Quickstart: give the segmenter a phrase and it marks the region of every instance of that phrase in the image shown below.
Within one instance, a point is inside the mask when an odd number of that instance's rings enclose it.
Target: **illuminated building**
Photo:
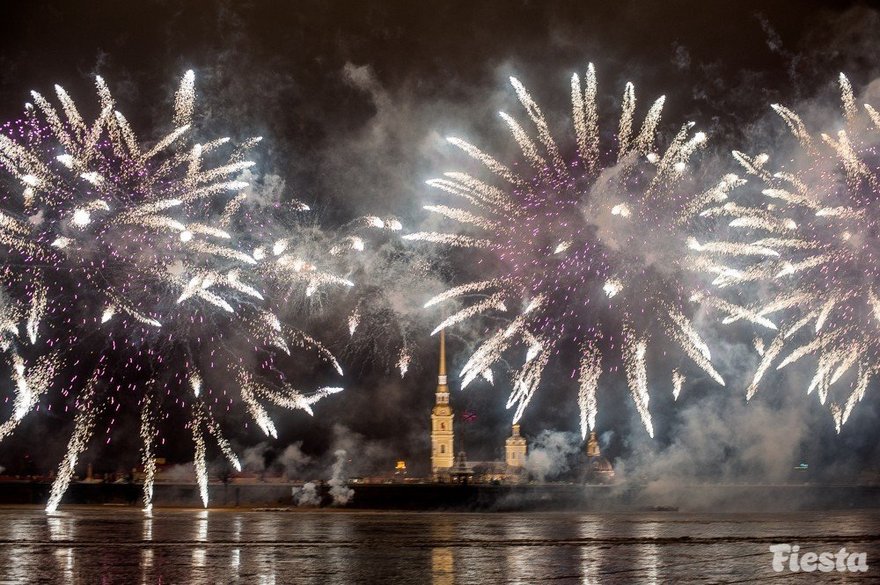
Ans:
[[[508,481],[519,481],[525,478],[525,466],[527,454],[527,443],[525,438],[520,435],[520,425],[515,423],[512,427],[512,435],[505,440],[505,461],[506,475],[505,479]]]
[[[602,456],[597,437],[595,431],[591,431],[587,444],[586,453],[587,461],[585,473],[585,480],[589,482],[609,482],[613,480],[614,476],[614,470],[610,463],[606,458]]]
[[[394,478],[399,481],[405,480],[407,473],[406,462],[403,460],[398,460],[396,463],[394,473]]]
[[[431,419],[431,441],[432,445],[431,464],[431,471],[434,481],[443,481],[447,479],[454,462],[454,452],[453,413],[449,400],[449,389],[447,383],[446,358],[445,351],[445,333],[441,329],[440,336],[440,355],[438,384],[435,395],[435,404],[432,410]]]
[[[511,434],[504,442],[504,460],[480,461],[467,461],[463,445],[458,445],[458,455],[456,456],[453,427],[454,413],[450,403],[450,395],[447,376],[445,334],[441,329],[438,384],[435,393],[435,402],[431,415],[431,477],[434,481],[464,483],[519,483],[529,480],[527,469],[528,445],[526,438],[521,435],[519,423],[511,426]],[[615,473],[611,463],[602,455],[596,432],[590,432],[585,450],[580,456],[581,466],[581,477],[587,483],[604,483],[613,481]],[[406,474],[405,463],[399,462],[394,474],[399,479]]]
[[[435,402],[431,416],[431,442],[432,446],[431,461],[431,476],[434,481],[455,481],[466,484],[469,480],[480,483],[519,482],[526,478],[525,467],[527,452],[527,441],[520,433],[520,426],[516,424],[512,426],[512,432],[505,442],[505,456],[503,461],[477,461],[467,464],[464,449],[455,457],[453,423],[454,415],[450,402],[446,365],[445,334],[441,329],[440,336],[440,354],[438,384],[435,395]]]
[[[505,463],[510,468],[524,468],[527,451],[527,444],[525,438],[520,435],[520,425],[515,423],[512,427],[512,435],[506,439],[505,446]]]

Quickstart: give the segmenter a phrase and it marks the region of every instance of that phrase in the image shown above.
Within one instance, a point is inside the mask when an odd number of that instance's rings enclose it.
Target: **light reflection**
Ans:
[[[739,549],[708,571],[705,580],[716,580],[731,572],[759,577],[772,570],[768,564],[755,567],[747,554],[759,539],[790,533],[849,536],[863,545],[858,536],[878,532],[878,518],[844,513],[819,516],[790,516],[730,521],[712,516],[682,518],[649,514],[576,514],[444,515],[421,516],[333,513],[278,514],[274,513],[162,512],[151,518],[138,512],[79,510],[51,516],[7,509],[0,518],[0,537],[7,545],[0,548],[0,583],[59,582],[120,582],[144,585],[155,583],[321,583],[326,585],[376,581],[394,575],[401,581],[445,585],[461,582],[509,582],[532,583],[547,579],[584,585],[607,582],[647,584],[686,581],[703,558],[717,558],[717,549],[733,545],[680,543],[682,535],[713,538],[727,534],[743,539]]]
[[[193,568],[198,568],[200,569],[205,567],[206,557],[206,549],[201,547],[193,549],[192,562]]]
[[[275,585],[276,581],[275,575],[276,563],[274,547],[261,547],[256,558],[256,562],[258,569],[258,580],[261,585]]]
[[[647,521],[639,525],[637,533],[640,539],[645,539],[645,542],[636,547],[636,557],[638,564],[642,570],[640,582],[652,585],[658,584],[658,567],[659,549],[656,541],[658,534],[658,522]]]
[[[235,576],[238,578],[241,564],[241,549],[237,548],[231,549],[230,558],[230,566],[235,573]]]
[[[454,559],[452,547],[433,547],[431,553],[431,559],[432,581],[432,585],[453,585],[454,581]]]
[[[599,577],[602,560],[602,548],[594,542],[598,537],[600,532],[598,522],[586,519],[579,524],[578,529],[579,537],[586,541],[580,548],[580,557],[582,576],[581,585],[595,585],[599,583]]]
[[[196,513],[196,521],[197,533],[195,540],[201,542],[207,541],[209,512],[207,510],[203,510]]]
[[[431,534],[434,545],[431,550],[431,567],[432,585],[453,585],[455,581],[455,563],[453,547],[437,545],[448,544],[455,538],[455,527],[447,518],[431,523]]]
[[[151,541],[153,532],[153,519],[151,514],[145,516],[143,520],[142,531],[142,540],[147,541]]]
[[[240,577],[241,565],[241,548],[231,548],[229,560],[230,573],[234,576],[234,580],[238,580]],[[241,515],[235,515],[232,521],[231,532],[231,542],[240,542],[241,538],[243,521]]]
[[[155,581],[152,577],[153,567],[153,558],[154,554],[152,548],[143,548],[141,551],[141,579],[142,585],[146,585]]]
[[[53,513],[46,516],[50,539],[54,541],[69,541],[74,539],[75,529],[74,520],[65,513]]]
[[[337,543],[349,543],[358,538],[357,525],[349,515],[338,514],[324,514],[320,522],[324,529],[330,542]],[[356,581],[356,577],[352,573],[354,566],[349,560],[351,558],[349,550],[343,546],[335,546],[329,548],[326,559],[330,566],[337,568],[338,572],[335,577],[337,583],[350,583]]]
[[[537,540],[539,541],[545,537],[541,530],[542,524],[533,523],[520,517],[517,521],[504,523],[505,538],[511,543],[517,543],[517,546],[508,546],[505,550],[505,564],[506,578],[516,580],[521,579],[525,582],[532,582],[538,580],[535,576],[540,577],[540,567],[546,560],[544,556],[546,552],[542,546],[520,545],[524,541]]]
[[[206,543],[208,534],[208,524],[209,512],[206,510],[202,510],[196,513],[196,533],[193,539],[197,542]],[[197,547],[193,549],[192,558],[193,568],[204,568],[206,560],[207,549],[203,547]]]
[[[76,530],[75,522],[73,517],[66,513],[54,513],[46,517],[50,540],[54,542],[70,542],[75,540]],[[64,547],[54,550],[54,556],[60,573],[63,577],[63,582],[72,582],[74,575],[74,567],[75,561],[73,548],[69,547]]]
[[[232,532],[232,538],[235,542],[239,542],[241,540],[242,526],[243,521],[241,515],[236,515],[233,521]]]
[[[141,551],[141,581],[142,585],[146,585],[152,582],[153,562],[153,549],[145,546]],[[145,512],[142,521],[142,540],[144,543],[151,542],[153,538],[153,517],[152,512]]]
[[[54,555],[58,564],[60,571],[63,576],[62,582],[67,583],[72,583],[74,580],[74,552],[72,547],[65,547],[54,550]]]

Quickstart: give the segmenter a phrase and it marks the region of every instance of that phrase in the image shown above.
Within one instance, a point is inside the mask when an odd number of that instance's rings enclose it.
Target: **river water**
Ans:
[[[48,516],[37,508],[2,508],[0,517],[0,583],[182,583],[310,584],[405,583],[440,585],[494,583],[727,583],[880,582],[880,515],[877,511],[746,515],[661,512],[599,514],[563,513],[401,513],[328,510],[305,511],[157,510],[150,517],[132,508],[70,508]],[[836,552],[842,547],[867,554],[868,573],[775,573],[768,547],[776,543],[798,544],[802,551]]]

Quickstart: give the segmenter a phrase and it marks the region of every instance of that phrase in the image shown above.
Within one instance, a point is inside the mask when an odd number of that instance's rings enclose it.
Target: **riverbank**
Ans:
[[[462,485],[424,483],[403,484],[351,484],[355,494],[345,506],[354,509],[396,510],[535,511],[569,510],[586,512],[639,510],[734,511],[747,512],[870,509],[880,508],[880,486],[796,484],[717,484],[686,485],[626,484],[599,485],[559,484],[495,485],[488,484]],[[300,483],[218,483],[209,484],[210,507],[250,508],[295,506],[294,493],[301,489]],[[142,485],[135,483],[76,482],[71,484],[62,504],[89,505],[140,505]],[[0,481],[0,505],[45,504],[52,484],[36,481]],[[154,488],[154,506],[159,507],[202,507],[197,485],[182,483],[157,483]],[[335,504],[327,485],[318,484],[311,506],[327,507]]]

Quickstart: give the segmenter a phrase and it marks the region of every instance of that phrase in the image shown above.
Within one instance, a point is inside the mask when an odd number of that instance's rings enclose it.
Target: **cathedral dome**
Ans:
[[[614,471],[610,462],[602,455],[595,432],[591,432],[587,443],[586,454],[586,463],[584,473],[584,479],[589,482],[593,481],[606,482],[612,480],[614,476]]]
[[[600,456],[593,457],[589,458],[588,464],[592,472],[597,473],[614,473],[613,467],[607,459],[600,455]]]

